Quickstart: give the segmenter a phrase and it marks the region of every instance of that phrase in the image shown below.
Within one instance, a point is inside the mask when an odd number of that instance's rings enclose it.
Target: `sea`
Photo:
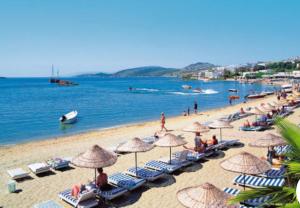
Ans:
[[[166,118],[180,115],[190,107],[192,113],[193,102],[197,101],[199,111],[204,111],[210,109],[217,108],[229,105],[228,96],[236,94],[227,91],[232,88],[237,89],[240,99],[233,102],[234,103],[244,102],[244,96],[254,91],[274,90],[274,86],[270,86],[258,84],[243,84],[233,81],[213,81],[205,82],[196,80],[190,81],[186,81],[176,78],[141,77],[131,78],[104,78],[90,77],[88,78],[65,78],[79,84],[78,86],[64,87],[49,83],[49,78],[16,78],[0,79],[0,146],[9,145],[73,134],[97,129],[114,127],[126,124],[155,120],[159,120],[161,112],[165,112]],[[78,121],[70,125],[62,125],[59,120],[60,116],[73,110],[78,110]],[[189,85],[195,88],[201,88],[202,93],[196,93],[191,90],[182,89],[182,85]],[[129,87],[133,88],[130,92]]]

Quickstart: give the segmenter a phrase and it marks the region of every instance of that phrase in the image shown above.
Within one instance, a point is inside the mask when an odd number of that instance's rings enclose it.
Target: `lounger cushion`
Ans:
[[[127,192],[127,190],[126,189],[122,187],[118,187],[116,186],[110,185],[111,189],[103,191],[102,192],[99,188],[97,191],[97,194],[103,198],[107,200],[111,200],[120,196]]]
[[[128,175],[121,173],[116,173],[114,174],[109,176],[108,179],[109,182],[116,185],[120,187],[127,188],[125,189],[131,190],[135,189],[142,185],[146,182],[144,179],[140,179],[132,177]]]
[[[284,145],[282,146],[278,146],[274,147],[274,149],[277,155],[282,155],[288,153],[290,150],[291,152],[292,147],[289,145]]]
[[[286,169],[283,165],[280,169],[271,169],[266,172],[263,174],[261,175],[264,177],[273,178],[277,178],[284,177],[285,171],[286,173]]]
[[[59,158],[53,158],[55,159],[51,159],[47,161],[47,164],[51,166],[54,169],[59,169],[69,167],[69,165],[70,161],[65,159]]]
[[[127,174],[134,176],[136,176],[143,179],[147,180],[152,181],[161,177],[165,174],[164,173],[160,171],[152,170],[146,168],[138,167],[132,167],[127,170]]]
[[[60,193],[59,192],[59,197],[64,200],[70,204],[75,207],[83,207],[87,208],[94,207],[98,205],[98,203],[95,199],[96,194],[94,190],[91,190],[81,194],[79,198],[77,199],[71,195],[71,189],[69,189],[64,191]]]
[[[258,206],[262,204],[267,201],[270,197],[268,196],[263,196],[265,197],[260,197],[252,199],[249,199],[245,201],[243,201],[244,204],[252,206]],[[239,194],[240,190],[232,188],[226,188],[223,190],[226,194],[227,193],[231,195],[236,196]]]
[[[171,173],[181,168],[183,166],[172,164],[168,164],[160,161],[154,160],[150,161],[145,164],[145,167],[156,170],[161,171],[168,173]]]
[[[29,176],[29,173],[24,171],[22,168],[19,168],[15,169],[7,170],[7,172],[11,177],[13,179],[19,179],[24,178]]]
[[[200,153],[192,151],[188,151],[190,152],[187,154],[187,160],[193,161],[197,161],[205,157],[205,153]],[[180,152],[176,152],[172,154],[174,155],[173,156],[176,158],[178,158],[180,156]]]
[[[34,205],[33,208],[64,208],[63,206],[59,204],[52,200],[48,200],[50,201],[47,201],[37,204]]]
[[[36,163],[28,165],[29,168],[32,172],[36,173],[36,174],[45,172],[50,171],[50,166],[45,163]]]
[[[245,186],[254,187],[260,187],[275,186],[279,187],[284,185],[285,180],[282,178],[265,178],[254,176],[249,175],[245,175],[245,179],[244,178],[244,175],[239,175],[234,179],[234,183],[241,184],[239,185],[244,185],[244,180],[245,180],[245,185]]]

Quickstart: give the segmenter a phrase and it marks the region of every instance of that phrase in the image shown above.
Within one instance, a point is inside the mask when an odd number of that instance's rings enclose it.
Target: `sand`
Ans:
[[[52,157],[61,156],[69,157],[74,156],[95,144],[108,148],[120,142],[135,137],[144,137],[153,135],[155,131],[159,129],[159,120],[155,121],[130,125],[109,129],[89,132],[65,137],[33,142],[0,148],[0,207],[31,207],[35,204],[47,200],[53,200],[66,207],[71,207],[58,198],[58,193],[80,182],[84,183],[93,179],[93,170],[82,168],[75,168],[63,171],[53,171],[53,173],[42,177],[38,177],[31,173],[32,179],[23,181],[17,183],[17,188],[22,190],[18,193],[9,194],[6,185],[9,179],[6,170],[18,167],[28,170],[27,165],[36,162],[44,161]],[[171,175],[167,175],[164,179],[154,183],[149,183],[139,189],[109,203],[111,206],[142,207],[183,207],[176,199],[176,192],[181,189],[186,187],[200,184],[206,182],[212,183],[221,189],[225,187],[237,187],[232,184],[233,178],[238,175],[224,170],[219,166],[219,162],[229,157],[242,151],[248,151],[260,157],[266,155],[266,149],[262,148],[253,148],[248,146],[249,142],[269,132],[276,132],[276,128],[263,132],[247,132],[239,131],[239,128],[246,119],[242,119],[232,123],[234,129],[223,129],[223,138],[232,139],[239,139],[244,145],[243,147],[233,148],[223,151],[216,157],[210,158],[204,162],[199,162],[181,172]],[[167,119],[166,126],[175,134],[184,137],[193,146],[193,134],[181,131],[181,129],[195,121],[204,122],[212,120],[224,115],[238,111],[242,107],[256,106],[263,102],[269,102],[275,100],[274,96],[232,106],[212,110],[196,115],[186,117],[180,116]],[[105,172],[109,174],[119,171],[123,171],[134,165],[134,154],[127,154],[119,157],[117,163],[111,167],[105,168]],[[142,165],[149,160],[168,156],[169,152],[168,148],[163,148],[157,147],[148,152],[138,154],[138,165]],[[293,122],[299,121],[300,109],[287,118]],[[213,134],[219,135],[219,130],[213,130],[204,134],[204,138],[210,139]],[[183,149],[181,147],[176,147],[174,151]],[[254,116],[246,118],[252,121]]]

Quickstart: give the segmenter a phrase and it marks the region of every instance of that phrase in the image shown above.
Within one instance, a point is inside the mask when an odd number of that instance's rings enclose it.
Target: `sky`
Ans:
[[[31,0],[0,0],[0,76],[14,76],[27,77],[50,76],[52,63],[59,70],[61,75],[73,75],[81,73],[98,72],[114,72],[120,69],[150,65],[180,68],[195,62],[208,62],[219,65],[239,64],[249,62],[273,60],[279,60],[294,56],[300,55],[300,1],[296,0],[164,0],[55,0],[48,1]]]

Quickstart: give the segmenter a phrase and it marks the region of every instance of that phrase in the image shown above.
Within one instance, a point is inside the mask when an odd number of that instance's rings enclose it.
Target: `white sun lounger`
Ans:
[[[243,203],[252,207],[259,206],[266,202],[266,201],[270,199],[270,196],[266,196],[262,197],[257,197],[259,198],[250,199],[243,201]],[[229,194],[233,196],[237,196],[239,194],[240,190],[232,188],[224,188],[224,192]]]
[[[71,189],[69,189],[59,193],[59,197],[63,200],[70,204],[74,207],[83,208],[89,208],[94,207],[98,205],[98,203],[96,200],[96,195],[95,190],[91,190],[81,194],[80,195],[78,199],[72,196],[71,193]]]
[[[181,165],[169,164],[161,161],[153,160],[148,162],[145,165],[146,168],[153,169],[159,171],[161,171],[167,173],[171,173],[181,168],[182,167]]]
[[[127,170],[125,173],[134,177],[136,177],[144,179],[148,181],[152,181],[156,180],[161,177],[165,175],[164,174],[162,171],[151,170],[146,168],[138,167],[132,167],[128,169]]]
[[[200,153],[193,151],[189,151],[187,155],[187,160],[193,161],[197,161],[204,158],[207,155],[204,153]],[[176,159],[177,158],[180,156],[181,152],[174,152],[173,155]]]
[[[52,167],[50,168],[54,168],[52,169],[57,170],[69,167],[70,160],[63,158],[52,158],[54,159],[47,160],[46,163]]]
[[[12,179],[16,180],[28,177],[29,175],[29,173],[24,171],[22,168],[19,168],[15,169],[7,170],[7,172],[10,176]]]
[[[98,195],[103,198],[107,200],[111,200],[120,196],[126,193],[127,192],[128,192],[125,188],[116,186],[111,184],[108,184],[109,187],[110,185],[110,189],[102,191],[103,190],[97,189],[97,195]]]
[[[193,162],[189,160],[187,160],[187,156],[189,152],[189,150],[184,150],[182,151],[176,156],[178,157],[175,157],[171,158],[171,162],[169,157],[160,158],[159,161],[166,162],[164,163],[179,165],[183,167],[185,167],[192,164]]]
[[[143,185],[146,181],[143,179],[139,179],[128,175],[123,173],[121,173],[119,172],[109,176],[108,178],[108,182],[117,186],[124,188],[128,190],[133,190]]]
[[[45,163],[35,163],[28,165],[28,167],[33,173],[38,174],[50,171],[50,166]]]
[[[258,188],[270,186],[274,186],[279,187],[283,186],[285,182],[285,179],[283,178],[265,178],[256,176],[246,175],[244,180],[244,175],[241,174],[234,179],[234,183],[239,185],[244,186],[244,184],[249,187]]]

